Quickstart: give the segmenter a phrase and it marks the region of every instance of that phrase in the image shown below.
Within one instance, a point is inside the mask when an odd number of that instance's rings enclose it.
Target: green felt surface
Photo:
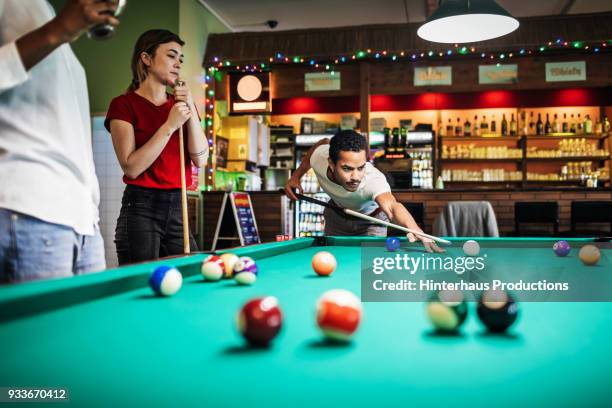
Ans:
[[[343,288],[359,293],[360,248],[354,240],[337,239],[347,245],[325,247],[338,258],[339,267],[330,278],[315,277],[310,268],[310,258],[322,247],[312,246],[313,240],[299,240],[263,246],[267,256],[258,258],[260,277],[253,287],[238,287],[232,280],[205,284],[198,275],[186,278],[182,290],[173,298],[155,298],[145,285],[151,264],[143,264],[80,280],[81,285],[108,279],[107,286],[113,286],[122,272],[145,281],[126,291],[117,291],[47,311],[5,320],[0,326],[0,386],[48,386],[68,388],[72,406],[222,406],[226,407],[265,406],[452,406],[492,405],[497,406],[537,405],[548,406],[610,406],[612,399],[609,392],[610,350],[612,335],[612,303],[522,303],[520,320],[507,336],[488,335],[476,319],[473,303],[461,336],[437,336],[432,333],[421,303],[365,303],[363,322],[352,343],[344,346],[330,345],[322,341],[314,320],[315,301],[326,289]],[[270,349],[263,350],[246,348],[234,326],[235,313],[246,300],[259,295],[277,295],[285,317],[283,330]],[[68,280],[31,285],[48,290],[47,296],[75,282]],[[204,255],[167,261],[192,270]],[[37,290],[21,287],[22,300],[31,298]],[[0,302],[16,295],[14,289],[0,291]],[[509,263],[517,259],[513,250],[507,250]],[[257,248],[243,248],[258,257]],[[550,257],[550,246],[546,246],[546,255]],[[44,303],[45,295],[36,300]]]

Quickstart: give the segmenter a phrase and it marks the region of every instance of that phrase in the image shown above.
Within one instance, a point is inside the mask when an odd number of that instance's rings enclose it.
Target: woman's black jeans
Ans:
[[[182,217],[180,189],[164,190],[127,185],[122,200],[122,205],[115,232],[115,241],[119,265],[151,260],[170,255],[178,255],[183,254],[183,242]],[[197,250],[197,246],[190,230],[190,246],[192,251]]]

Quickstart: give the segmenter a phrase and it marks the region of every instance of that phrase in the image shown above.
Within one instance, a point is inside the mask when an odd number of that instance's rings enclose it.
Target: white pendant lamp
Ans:
[[[440,43],[470,43],[487,40],[503,36],[516,30],[519,26],[519,22],[493,0],[442,0],[439,7],[416,32],[418,36],[428,41]]]

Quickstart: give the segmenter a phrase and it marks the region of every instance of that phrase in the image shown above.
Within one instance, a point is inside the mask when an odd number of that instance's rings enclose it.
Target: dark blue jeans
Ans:
[[[183,254],[183,239],[181,202],[179,189],[164,190],[127,185],[122,200],[122,205],[115,232],[115,241],[119,265],[152,260],[166,256]],[[191,251],[197,251],[197,246],[190,231],[190,245]]]

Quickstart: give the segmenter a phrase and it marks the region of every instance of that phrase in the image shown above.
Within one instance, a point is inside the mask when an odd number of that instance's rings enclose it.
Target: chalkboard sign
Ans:
[[[248,245],[260,243],[260,241],[249,194],[245,192],[235,192],[230,194],[230,196],[239,229],[239,233],[241,236],[241,245]]]
[[[248,193],[244,192],[229,192],[224,194],[212,248],[213,251],[217,249],[218,241],[239,241],[241,246],[256,244],[261,243],[260,239],[250,197]],[[235,246],[230,243],[230,246]]]

